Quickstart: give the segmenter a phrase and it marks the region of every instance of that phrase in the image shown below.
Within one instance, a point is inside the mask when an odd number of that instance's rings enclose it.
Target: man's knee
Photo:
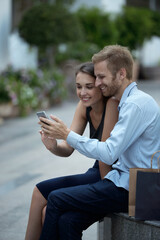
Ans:
[[[55,190],[55,191],[50,192],[48,196],[48,203],[52,203],[52,202],[57,200],[58,195],[57,192],[59,192]]]
[[[56,190],[55,190],[51,192],[50,193],[48,196],[48,203],[51,204],[55,204],[58,208],[59,203],[61,206],[61,201],[63,204],[63,202],[65,198],[65,197],[62,190],[60,189]]]
[[[56,210],[61,211],[61,206],[62,208],[63,204],[61,204],[61,199],[63,203],[63,197],[61,196],[61,192],[58,190],[54,190],[56,191],[52,191],[48,196],[48,200],[47,207],[49,209],[51,208]]]

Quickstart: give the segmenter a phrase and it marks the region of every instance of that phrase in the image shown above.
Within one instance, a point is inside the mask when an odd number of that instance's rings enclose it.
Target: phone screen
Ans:
[[[37,112],[37,114],[38,118],[43,117],[48,119],[50,118],[46,115],[45,111],[39,111],[41,112]],[[45,122],[44,123],[48,125],[50,125]],[[43,121],[42,120],[42,122],[43,122]]]
[[[37,112],[37,115],[39,118],[42,117],[49,119],[45,112],[46,111],[39,111],[41,112]]]

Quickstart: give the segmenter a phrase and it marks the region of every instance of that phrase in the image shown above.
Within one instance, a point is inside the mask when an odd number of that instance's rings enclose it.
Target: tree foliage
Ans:
[[[21,37],[27,42],[31,45],[37,46],[41,49],[45,49],[49,46],[56,46],[61,43],[65,43],[71,41],[81,38],[82,34],[80,26],[75,14],[71,13],[65,5],[60,4],[60,0],[59,4],[55,4],[43,3],[36,5],[26,12],[21,21],[19,27],[19,32]]]
[[[74,13],[69,10],[70,7],[74,0],[35,0],[35,5],[29,10],[26,13],[23,17],[19,26],[19,32],[21,37],[31,45],[37,46],[42,54],[47,49],[48,58],[54,55],[58,61],[72,57],[78,59],[90,59],[92,54],[98,49],[98,50],[109,44],[119,44],[124,46],[128,46],[131,50],[135,50],[143,46],[144,41],[151,38],[153,36],[160,36],[160,13],[148,9],[125,6],[122,12],[113,19],[110,14],[98,8],[90,8],[82,7]],[[60,53],[58,57],[55,54],[56,47],[62,43],[66,44],[66,52]],[[52,47],[52,51],[49,47]]]
[[[152,15],[153,27],[151,31],[151,33],[153,36],[157,36],[160,37],[160,12],[156,11],[152,11]]]
[[[60,64],[69,59],[75,59],[82,62],[89,61],[91,61],[92,55],[101,50],[101,48],[96,44],[88,42],[84,42],[80,41],[79,42],[71,43],[67,45],[66,51],[62,53],[60,52],[56,55],[56,59],[55,59],[57,64]]]
[[[104,12],[98,8],[92,7],[94,8],[89,8],[81,7],[77,12],[78,17],[81,24],[83,28],[85,39],[85,41],[96,44],[100,47],[104,47],[105,45],[110,44],[116,43],[117,37],[117,31],[116,29],[113,21],[111,21],[109,13]]]
[[[152,12],[148,9],[132,7],[124,7],[122,13],[120,13],[117,17],[115,21],[119,34],[118,43],[122,45],[127,46],[132,50],[134,50],[142,46],[145,40],[150,39],[153,34],[152,30],[153,30],[154,25],[152,17]]]

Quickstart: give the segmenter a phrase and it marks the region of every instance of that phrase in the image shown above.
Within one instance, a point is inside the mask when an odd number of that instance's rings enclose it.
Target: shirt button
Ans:
[[[119,162],[117,162],[118,167],[121,163]]]

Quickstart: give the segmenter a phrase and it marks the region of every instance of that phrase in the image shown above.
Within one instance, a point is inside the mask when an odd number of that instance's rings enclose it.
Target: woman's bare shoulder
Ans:
[[[77,105],[76,111],[83,117],[85,118],[86,116],[86,108],[82,103],[80,100]]]

